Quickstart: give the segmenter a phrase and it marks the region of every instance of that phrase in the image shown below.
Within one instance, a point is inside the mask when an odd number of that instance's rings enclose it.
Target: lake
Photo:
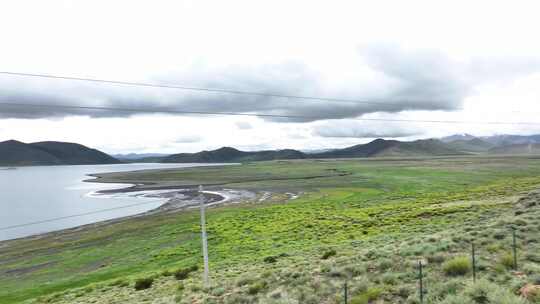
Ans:
[[[128,193],[111,195],[94,195],[95,191],[106,189],[127,187],[127,184],[106,184],[83,182],[83,180],[93,178],[86,175],[93,173],[116,172],[150,169],[175,168],[215,165],[211,164],[118,164],[111,165],[46,166],[21,167],[11,170],[0,170],[0,240],[5,240],[58,230],[115,218],[138,214],[155,208],[164,203],[166,199],[138,195],[134,196]],[[11,226],[44,221],[61,217],[67,217],[81,214],[87,215],[69,218],[9,229],[2,229]],[[127,205],[137,205],[132,207],[91,214],[94,210],[111,209]]]

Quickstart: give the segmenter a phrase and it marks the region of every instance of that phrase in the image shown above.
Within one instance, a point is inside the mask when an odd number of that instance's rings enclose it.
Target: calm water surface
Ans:
[[[132,215],[150,210],[162,204],[166,200],[125,194],[121,195],[107,196],[92,195],[96,190],[127,187],[125,184],[104,184],[83,182],[83,180],[91,178],[86,174],[109,172],[116,172],[149,169],[203,166],[210,164],[122,164],[114,165],[51,166],[21,167],[12,170],[0,170],[0,240],[4,240],[67,228],[109,219]],[[101,209],[105,209],[147,202],[147,204],[123,209],[110,211],[11,229],[1,229],[6,227],[95,211]]]

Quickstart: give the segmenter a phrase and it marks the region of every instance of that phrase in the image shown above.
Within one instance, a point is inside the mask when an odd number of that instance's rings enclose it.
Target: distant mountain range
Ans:
[[[191,153],[174,154],[155,161],[173,163],[224,162],[239,162],[284,159],[309,159],[349,158],[384,157],[419,157],[488,154],[540,154],[540,135],[523,136],[513,135],[501,135],[486,137],[477,137],[467,134],[459,134],[439,139],[429,139],[406,142],[394,140],[377,139],[366,144],[361,144],[341,149],[333,149],[320,152],[310,151],[309,153],[291,149],[280,150],[245,152],[229,147],[225,147],[215,150]]]
[[[224,147],[219,149],[210,151],[204,151],[196,153],[183,153],[171,155],[162,159],[161,162],[168,163],[197,163],[202,162],[208,163],[231,162],[264,161],[265,160],[290,159],[301,159],[306,158],[306,154],[300,151],[288,149],[284,150],[273,150],[250,152],[242,151],[229,147]]]
[[[143,154],[121,154],[114,157],[97,150],[89,148],[79,144],[58,142],[41,142],[28,144],[13,140],[0,142],[0,165],[6,166],[27,165],[49,165],[108,164],[127,162],[186,163],[219,163],[261,161],[285,159],[319,159],[342,158],[393,157],[418,157],[485,154],[492,155],[519,155],[540,154],[540,135],[521,136],[517,135],[500,135],[485,137],[476,137],[469,134],[458,134],[438,139],[429,139],[406,142],[402,141],[378,139],[368,143],[351,146],[346,148],[304,152],[291,149],[255,151],[243,151],[230,147],[223,147],[215,150],[167,155],[157,153]]]
[[[113,164],[120,163],[120,161],[102,152],[79,144],[60,142],[38,142],[29,144],[13,140],[0,142],[0,165],[7,166],[47,165],[70,165],[93,164]]]
[[[506,134],[490,136],[474,136],[466,133],[464,134],[458,134],[441,138],[441,141],[448,143],[449,142],[454,142],[458,140],[462,140],[467,141],[473,139],[480,139],[493,145],[494,146],[503,146],[521,144],[531,144],[540,143],[540,134],[530,135],[510,135]]]
[[[489,154],[493,154],[516,155],[540,155],[540,144],[536,143],[537,144],[519,144],[497,147],[493,148],[488,151]]]
[[[130,153],[126,154],[112,154],[113,157],[120,160],[134,160],[150,158],[160,158],[168,156],[170,154],[154,153]]]
[[[296,150],[287,149],[285,150],[276,150],[249,152],[241,151],[230,147],[226,147],[210,151],[204,151],[196,153],[184,153],[171,155],[162,159],[161,162],[172,163],[190,163],[207,162],[211,163],[226,162],[237,162],[256,161],[286,159],[304,159],[309,158],[313,159],[334,158],[382,157],[387,156],[431,156],[454,155],[463,155],[468,154],[446,146],[443,142],[435,139],[421,140],[410,142],[403,142],[391,140],[378,139],[369,143],[357,145],[342,149],[336,149],[324,152],[316,153],[306,153]]]

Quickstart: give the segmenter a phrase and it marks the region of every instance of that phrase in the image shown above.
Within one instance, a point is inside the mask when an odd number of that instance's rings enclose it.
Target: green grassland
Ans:
[[[41,303],[343,303],[343,282],[348,281],[351,303],[417,303],[416,264],[420,259],[426,267],[426,303],[535,303],[533,298],[528,302],[515,296],[520,287],[540,280],[540,205],[533,191],[540,188],[540,159],[523,157],[456,157],[421,159],[393,159],[303,160],[248,163],[238,166],[192,168],[179,170],[150,171],[105,175],[103,180],[168,185],[205,185],[209,188],[230,188],[273,193],[270,199],[263,202],[256,200],[212,208],[207,213],[212,286],[201,287],[200,270],[178,279],[170,274],[180,269],[201,265],[199,215],[196,210],[169,214],[157,214],[79,230],[72,230],[38,239],[24,239],[0,244],[0,303],[36,302]],[[479,282],[470,284],[470,266],[459,257],[467,256],[472,240],[479,246]],[[508,257],[511,227],[518,228],[519,272],[509,270]],[[133,284],[140,278],[154,279],[151,288],[136,291]],[[300,193],[299,199],[289,200],[283,193]]]

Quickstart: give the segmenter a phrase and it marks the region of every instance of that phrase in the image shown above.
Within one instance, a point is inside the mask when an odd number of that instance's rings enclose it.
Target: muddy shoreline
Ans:
[[[82,180],[85,182],[91,183],[116,184],[124,184],[126,187],[98,190],[88,195],[102,196],[119,195],[133,197],[134,201],[139,197],[163,199],[163,203],[156,208],[137,214],[110,219],[59,230],[41,233],[23,237],[0,241],[0,247],[9,246],[10,243],[25,240],[29,241],[47,238],[53,238],[67,235],[78,232],[91,230],[100,227],[116,224],[138,218],[170,213],[181,212],[190,209],[198,208],[202,202],[206,207],[211,207],[229,203],[236,203],[255,199],[256,194],[253,192],[242,190],[222,189],[214,187],[210,190],[199,191],[198,186],[192,185],[163,185],[156,183],[133,183],[120,181],[116,181],[112,178],[104,179],[101,173],[96,174],[89,174],[87,175],[94,178]]]

